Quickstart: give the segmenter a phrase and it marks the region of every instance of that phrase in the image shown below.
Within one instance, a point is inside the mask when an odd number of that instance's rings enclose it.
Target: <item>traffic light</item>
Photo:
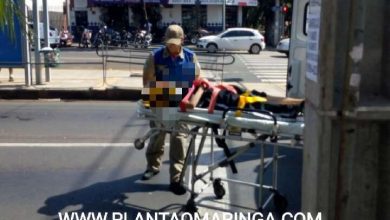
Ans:
[[[288,12],[288,6],[287,5],[283,5],[281,8],[281,10],[283,14],[287,14]]]

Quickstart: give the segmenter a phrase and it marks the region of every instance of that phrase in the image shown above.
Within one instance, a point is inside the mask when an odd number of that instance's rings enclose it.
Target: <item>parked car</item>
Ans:
[[[289,56],[289,52],[290,38],[285,38],[287,39],[282,39],[277,45],[276,49],[278,52],[286,54],[287,58]]]
[[[216,52],[219,50],[245,50],[250,53],[257,54],[262,50],[264,50],[266,46],[264,38],[259,32],[258,30],[247,28],[230,28],[225,31],[217,35],[212,35],[203,37],[199,39],[197,43],[197,47],[207,49],[208,52]]]
[[[54,48],[59,46],[60,42],[59,30],[51,26],[49,26],[49,43],[50,47]],[[44,43],[44,25],[41,21],[41,23],[39,23],[39,31],[41,47]],[[35,30],[34,29],[34,26],[32,22],[29,22],[28,24],[31,31]]]

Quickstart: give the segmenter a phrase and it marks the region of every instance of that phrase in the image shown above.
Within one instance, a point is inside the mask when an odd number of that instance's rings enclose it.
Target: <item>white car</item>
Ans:
[[[207,49],[208,52],[216,52],[219,50],[245,50],[251,53],[255,54],[259,54],[261,50],[264,50],[266,46],[264,39],[264,37],[260,34],[258,30],[247,28],[230,28],[225,31],[217,35],[212,35],[203,37],[199,39],[197,43],[197,47],[200,48]]]
[[[55,28],[51,26],[49,26],[49,39],[48,37],[49,44],[52,48],[57,47],[59,46],[60,42],[60,40],[59,31]],[[44,25],[41,21],[41,23],[39,23],[39,32],[41,44],[41,47],[44,43]],[[32,32],[34,30],[34,26],[32,22],[29,22],[29,27]]]
[[[289,56],[289,52],[290,38],[286,38],[286,39],[281,40],[278,44],[276,48],[277,51],[281,53],[283,53],[287,55],[287,57]]]

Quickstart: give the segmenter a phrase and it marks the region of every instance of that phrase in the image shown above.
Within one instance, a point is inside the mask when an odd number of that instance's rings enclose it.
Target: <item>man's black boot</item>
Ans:
[[[171,182],[170,186],[169,187],[170,191],[177,195],[184,195],[186,193],[186,189],[183,185],[178,182]]]

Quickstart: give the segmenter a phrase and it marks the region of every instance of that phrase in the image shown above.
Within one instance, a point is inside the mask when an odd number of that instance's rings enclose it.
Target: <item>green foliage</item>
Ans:
[[[21,24],[21,25],[25,25],[25,21],[23,11],[20,10],[20,6],[13,0],[0,0],[0,31],[4,32],[8,32],[7,33],[11,40],[15,40],[15,34],[14,29],[15,25],[14,18],[16,16],[20,18],[19,20]],[[20,29],[23,31],[24,29],[25,28]]]
[[[275,5],[275,0],[258,0],[258,6],[256,7],[250,7],[244,8],[245,22],[244,26],[255,28],[257,28],[264,29],[267,24],[274,19],[274,13],[272,9]],[[291,8],[293,0],[280,0],[280,5],[286,4],[290,6]]]
[[[246,9],[245,18],[245,26],[254,28],[258,28],[259,26],[263,26],[265,23],[265,18],[269,16],[272,12],[272,6],[274,5],[275,1],[276,0],[258,0],[258,6],[256,7],[248,7],[244,9]]]
[[[1,0],[0,3],[0,30],[3,31],[7,31],[8,35],[13,39],[15,38],[14,27],[14,4],[13,0]]]

